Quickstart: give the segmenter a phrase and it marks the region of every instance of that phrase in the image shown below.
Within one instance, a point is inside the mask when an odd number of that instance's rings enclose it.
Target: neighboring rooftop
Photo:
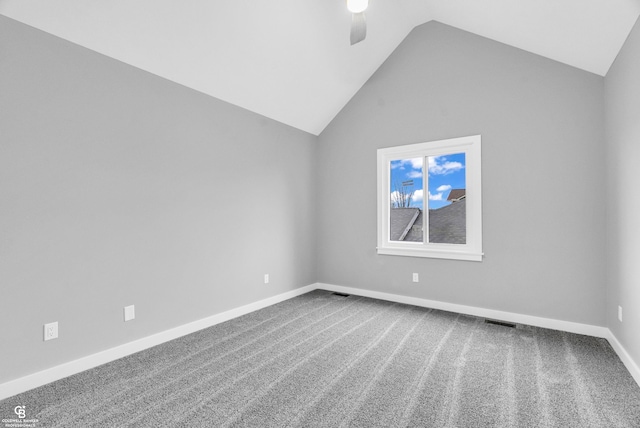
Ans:
[[[408,231],[403,241],[412,242],[423,242],[424,237],[423,228],[424,221],[423,220],[423,212],[421,209],[418,216],[411,227]]]
[[[434,210],[429,210],[429,241],[433,243],[466,244],[466,200],[465,198],[451,204]]]
[[[437,209],[429,210],[429,242],[433,243],[466,244],[466,200],[463,195],[461,199],[446,206]],[[392,208],[390,214],[390,241],[423,242],[423,211],[417,208]]]
[[[421,212],[421,210],[417,208],[392,208],[390,214],[390,241],[403,241],[408,233],[415,223]]]
[[[447,198],[448,201],[450,201],[454,202],[466,197],[466,189],[452,189],[449,194]]]

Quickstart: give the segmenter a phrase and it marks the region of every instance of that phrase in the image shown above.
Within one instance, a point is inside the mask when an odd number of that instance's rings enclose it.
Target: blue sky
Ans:
[[[428,209],[436,209],[449,204],[446,199],[451,189],[466,188],[465,168],[466,164],[464,152],[440,156],[428,157],[429,185],[428,193],[429,197]],[[413,197],[410,206],[422,208],[424,196],[423,180],[424,158],[396,160],[391,162],[391,183],[392,200],[397,186],[402,186],[403,182],[407,188],[413,188]]]

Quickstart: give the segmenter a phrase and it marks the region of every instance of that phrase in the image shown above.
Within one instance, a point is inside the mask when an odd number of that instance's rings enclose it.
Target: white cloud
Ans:
[[[442,199],[443,194],[441,193],[431,194],[429,191],[429,200],[437,201],[441,201]]]
[[[420,171],[423,167],[423,158],[413,158],[415,159],[410,159],[409,162],[411,162],[413,170],[414,169],[420,169]]]
[[[422,202],[423,198],[423,189],[417,189],[419,190],[415,190],[412,196],[411,200],[412,204]],[[393,203],[400,200],[400,195],[398,191],[394,191],[390,193],[390,199],[391,203]]]
[[[422,171],[411,171],[407,174],[409,178],[420,178],[423,176]]]
[[[449,190],[453,187],[450,185],[442,185],[435,189],[439,192],[444,192]]]
[[[463,164],[459,162],[455,162],[447,161],[445,156],[439,156],[435,157],[428,157],[428,164],[429,173],[436,175],[444,175],[452,173],[460,170],[464,168]]]
[[[405,169],[405,167],[410,165],[412,169],[422,170],[423,166],[423,158],[414,158],[412,159],[403,159],[391,161],[391,169]]]

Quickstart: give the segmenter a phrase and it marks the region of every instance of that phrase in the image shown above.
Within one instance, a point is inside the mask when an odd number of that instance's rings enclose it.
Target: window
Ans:
[[[482,261],[481,136],[473,136],[387,148],[378,150],[378,254]]]

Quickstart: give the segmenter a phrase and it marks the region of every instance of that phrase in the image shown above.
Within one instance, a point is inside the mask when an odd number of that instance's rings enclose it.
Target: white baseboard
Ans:
[[[306,293],[315,289],[316,285],[312,284],[303,287],[243,306],[149,336],[103,351],[84,357],[7,382],[0,385],[0,400],[98,366],[169,341],[249,313],[275,304]]]
[[[636,363],[631,357],[615,336],[610,330],[607,339],[612,347],[626,367],[639,386],[640,386],[640,367]]]
[[[558,320],[488,309],[450,303],[400,295],[355,288],[322,283],[318,283],[316,288],[332,291],[356,295],[424,307],[504,321],[569,332],[603,338],[609,337],[610,333],[609,328]]]
[[[603,327],[538,317],[437,301],[324,283],[316,283],[249,304],[193,322],[131,342],[7,382],[0,385],[0,400],[95,367],[203,329],[318,289],[356,295],[424,307],[535,326],[604,338],[608,340],[635,380],[640,386],[640,369],[610,330]]]
[[[449,303],[368,290],[322,283],[317,283],[315,288],[384,300],[459,313],[534,326],[607,339],[636,382],[640,387],[640,369],[609,328],[597,326],[519,314],[515,313],[493,310]]]

